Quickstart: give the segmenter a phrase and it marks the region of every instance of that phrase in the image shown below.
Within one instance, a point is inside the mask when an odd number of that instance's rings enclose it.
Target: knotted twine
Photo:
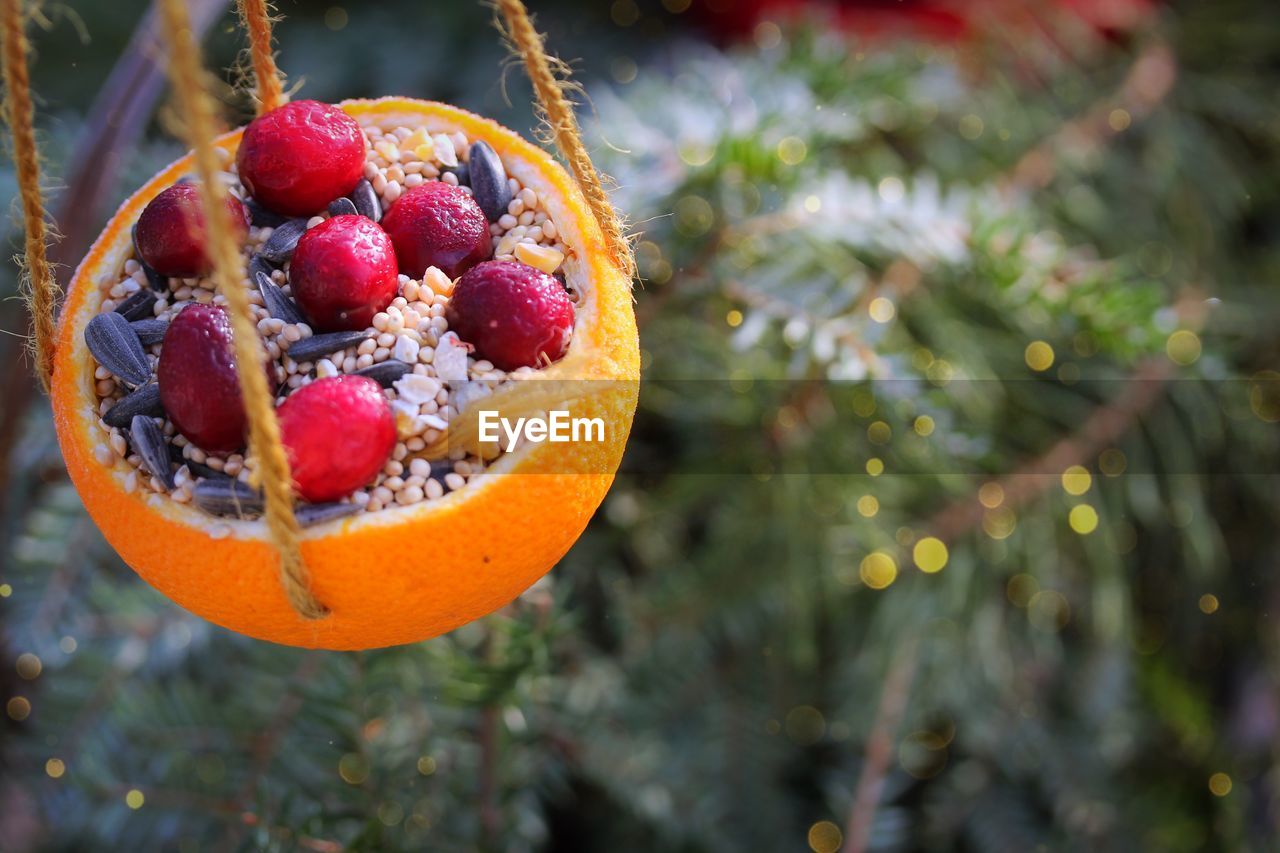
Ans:
[[[300,529],[292,508],[291,476],[275,413],[273,395],[267,385],[265,355],[251,311],[247,290],[243,285],[245,265],[233,231],[226,203],[227,190],[219,178],[220,166],[214,145],[214,108],[203,79],[198,46],[193,36],[184,0],[160,0],[162,26],[170,51],[168,67],[187,142],[192,146],[207,234],[207,250],[213,262],[215,285],[226,301],[232,328],[237,373],[249,427],[249,447],[258,459],[258,473],[265,496],[264,518],[279,557],[281,581],[290,604],[301,617],[319,619],[329,612],[310,593],[299,541]]]
[[[610,201],[583,141],[573,107],[565,93],[565,85],[552,70],[552,64],[545,51],[543,37],[534,29],[523,0],[498,0],[498,7],[504,19],[506,35],[522,57],[540,108],[550,128],[557,147],[568,163],[594,217],[602,230],[610,257],[618,268],[630,277],[635,277],[634,257],[618,216]]]
[[[6,95],[5,118],[10,128],[24,223],[25,241],[24,298],[32,319],[32,333],[29,346],[33,355],[36,375],[44,391],[49,392],[53,366],[56,304],[59,290],[46,255],[48,232],[42,198],[40,168],[33,126],[33,109],[27,60],[29,50],[21,0],[3,0],[3,77]]]
[[[284,103],[283,84],[274,56],[272,45],[272,21],[266,0],[239,0],[238,5],[241,20],[249,36],[251,60],[255,75],[258,98],[258,113],[262,114],[274,109]]]

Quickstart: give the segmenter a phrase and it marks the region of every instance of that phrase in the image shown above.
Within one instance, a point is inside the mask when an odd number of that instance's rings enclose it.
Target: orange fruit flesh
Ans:
[[[68,471],[91,517],[124,561],[151,585],[184,608],[222,626],[264,640],[309,648],[363,649],[413,642],[436,636],[505,606],[547,571],[569,550],[606,494],[625,448],[638,393],[639,353],[629,280],[609,259],[602,235],[573,180],[548,154],[502,126],[449,105],[403,98],[347,101],[340,106],[362,123],[420,128],[486,140],[499,153],[509,173],[539,193],[571,253],[563,271],[578,294],[573,340],[565,358],[541,371],[539,379],[616,381],[586,384],[596,389],[562,406],[575,416],[604,419],[605,441],[531,444],[499,458],[480,479],[435,501],[365,513],[304,531],[302,545],[313,594],[331,611],[323,620],[304,620],[292,610],[281,587],[277,559],[262,521],[221,520],[160,494],[125,490],[128,463],[101,464],[93,452],[109,435],[98,422],[93,363],[82,335],[131,251],[130,229],[149,200],[192,169],[190,155],[165,168],[120,207],[75,273],[61,314],[52,393],[56,429]],[[233,154],[241,136],[235,130],[215,142]]]

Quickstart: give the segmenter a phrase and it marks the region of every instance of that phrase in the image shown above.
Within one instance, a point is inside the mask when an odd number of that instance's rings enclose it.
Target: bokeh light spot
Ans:
[[[824,716],[817,708],[807,705],[801,705],[792,708],[787,714],[784,721],[784,726],[787,736],[799,745],[812,745],[822,739],[826,731],[826,722]]]
[[[878,185],[878,193],[883,201],[890,203],[900,202],[905,196],[905,186],[902,180],[896,177],[891,176],[882,179]]]
[[[324,12],[324,23],[327,28],[332,31],[339,31],[345,28],[350,20],[347,12],[342,6],[332,6]]]
[[[866,586],[877,590],[886,588],[892,584],[897,576],[898,570],[896,562],[888,553],[880,551],[870,553],[862,560],[859,572],[861,578]]]
[[[787,136],[780,141],[777,146],[777,156],[784,164],[793,166],[803,162],[807,155],[807,145],[802,139],[796,136]]]
[[[840,849],[843,839],[842,833],[838,826],[830,821],[820,821],[813,824],[809,829],[807,837],[809,848],[816,853],[837,853]]]
[[[1127,458],[1123,452],[1115,448],[1111,448],[1102,452],[1099,457],[1099,468],[1103,474],[1109,477],[1113,477],[1118,476],[1124,472],[1127,467]]]
[[[677,201],[674,208],[676,229],[689,238],[700,236],[710,230],[715,220],[714,210],[708,201],[700,196],[688,195]]]
[[[635,61],[629,57],[625,56],[618,56],[613,59],[610,66],[610,72],[615,81],[624,85],[629,84],[634,81],[638,73],[638,67]]]
[[[6,712],[11,719],[21,722],[29,717],[31,712],[31,704],[29,700],[22,696],[14,696],[7,701],[6,706]]]
[[[15,668],[19,676],[25,680],[33,680],[39,676],[42,670],[42,663],[39,657],[31,653],[23,653],[16,658]]]
[[[1069,524],[1073,531],[1081,535],[1087,535],[1091,533],[1097,528],[1099,519],[1096,510],[1090,504],[1081,504],[1072,508],[1069,513]]]
[[[887,298],[881,296],[872,299],[868,306],[868,314],[874,322],[883,324],[891,321],[897,312],[894,303]]]
[[[1280,422],[1280,371],[1260,371],[1252,377],[1250,389],[1250,406],[1256,417],[1265,422],[1270,423]],[[0,588],[0,594],[3,594],[3,588]]]
[[[983,528],[985,533],[993,539],[1000,540],[1008,538],[1015,530],[1017,521],[1016,514],[1009,508],[1002,506],[991,509],[985,513],[983,519]]]
[[[771,21],[762,21],[755,27],[754,34],[755,43],[760,49],[765,50],[777,47],[782,42],[782,32],[778,25]]]
[[[1046,342],[1037,340],[1027,345],[1024,355],[1025,362],[1030,369],[1037,371],[1045,371],[1052,367],[1055,357],[1053,348]]]
[[[683,163],[693,167],[700,167],[710,162],[715,155],[716,145],[696,140],[682,140],[677,147],[677,153]]]
[[[1083,495],[1091,488],[1092,478],[1087,469],[1079,465],[1072,465],[1065,470],[1061,477],[1062,487],[1068,494],[1076,496]]]
[[[984,484],[979,488],[978,495],[979,502],[985,507],[989,509],[993,509],[1001,505],[1004,500],[1004,489],[998,482],[989,482]]]
[[[1021,609],[1027,607],[1033,597],[1039,590],[1039,585],[1035,578],[1028,574],[1020,573],[1010,578],[1006,585],[1006,594],[1010,602]]]
[[[340,759],[338,768],[340,777],[349,784],[358,785],[364,782],[368,777],[369,771],[368,761],[361,755],[354,753],[347,753]]]
[[[611,9],[611,17],[616,26],[627,27],[634,25],[640,18],[640,9],[634,0],[615,0]]]
[[[1172,333],[1169,337],[1166,344],[1166,351],[1169,358],[1175,363],[1181,366],[1189,366],[1199,359],[1202,349],[1201,341],[1196,334],[1188,330],[1179,330]]]
[[[913,558],[916,565],[920,570],[926,573],[935,573],[941,571],[947,564],[949,557],[949,553],[945,543],[934,537],[925,537],[915,544],[913,551]]]

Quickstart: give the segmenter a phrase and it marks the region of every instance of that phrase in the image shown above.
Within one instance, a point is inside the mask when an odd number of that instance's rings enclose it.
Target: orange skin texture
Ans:
[[[125,462],[104,467],[93,455],[107,435],[97,424],[92,361],[83,343],[83,326],[95,315],[130,242],[130,228],[148,201],[191,169],[190,155],[167,167],[122,205],[76,271],[61,313],[51,396],[58,436],[68,471],[91,517],[124,561],[151,585],[184,608],[226,628],[261,639],[299,647],[351,650],[410,643],[437,636],[507,605],[556,564],[576,540],[609,489],[624,450],[638,395],[639,352],[629,279],[610,262],[601,233],[572,178],[550,156],[498,124],[451,106],[406,98],[347,101],[339,106],[355,117],[426,125],[434,132],[458,130],[489,142],[522,182],[534,181],[579,263],[569,278],[582,292],[573,339],[567,357],[543,371],[547,379],[611,379],[567,407],[574,417],[601,417],[606,423],[605,442],[535,445],[503,458],[480,480],[435,502],[365,514],[304,531],[302,545],[313,594],[331,611],[327,617],[307,621],[292,611],[281,586],[276,556],[261,522],[231,521],[232,535],[214,539],[207,531],[217,520],[164,496],[124,490]],[[233,131],[215,142],[234,156],[241,131]]]

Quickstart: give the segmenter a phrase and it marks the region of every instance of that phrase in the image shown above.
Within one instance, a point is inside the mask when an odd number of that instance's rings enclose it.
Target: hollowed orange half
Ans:
[[[508,604],[564,556],[606,494],[622,456],[636,404],[639,356],[629,279],[610,262],[601,233],[573,180],[547,153],[498,124],[448,105],[405,98],[347,101],[340,106],[360,121],[461,133],[491,143],[511,174],[540,195],[571,253],[564,267],[568,282],[580,293],[569,354],[541,372],[547,380],[609,380],[571,403],[572,415],[604,419],[604,441],[532,444],[498,459],[485,476],[435,501],[364,514],[304,531],[302,548],[313,594],[331,611],[323,620],[305,620],[293,612],[281,587],[276,558],[262,521],[224,521],[162,495],[125,491],[126,462],[104,467],[93,451],[108,438],[96,415],[92,360],[82,334],[130,254],[132,226],[149,200],[193,168],[189,155],[165,168],[120,207],[75,273],[61,314],[52,395],[57,433],[68,471],[91,517],[117,552],[142,578],[179,605],[219,625],[261,639],[302,647],[361,649],[413,642],[436,636]],[[237,130],[218,139],[217,144],[234,153],[242,134]],[[215,525],[229,524],[233,531],[223,539],[209,536]]]

